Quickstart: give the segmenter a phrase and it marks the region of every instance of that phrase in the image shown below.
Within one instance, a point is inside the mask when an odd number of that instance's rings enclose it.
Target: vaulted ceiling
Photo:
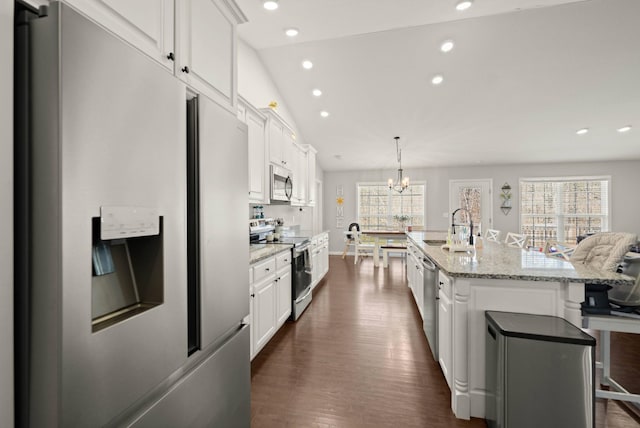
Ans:
[[[239,26],[239,36],[256,49],[290,110],[305,141],[317,147],[321,166],[328,171],[397,167],[394,137],[399,135],[405,167],[640,159],[640,24],[640,0],[475,0],[472,7],[462,12],[455,11],[455,0],[280,0],[277,11],[265,11],[260,0],[236,0],[250,21]],[[439,46],[447,39],[455,43],[452,51],[443,54]],[[285,37],[284,28],[297,27],[301,33],[295,38]],[[440,86],[430,83],[435,74],[444,76]],[[305,70],[301,64],[303,60],[313,61],[313,69]],[[616,129],[632,124],[632,130],[622,133]],[[311,94],[315,88],[323,90],[319,98]],[[590,129],[585,135],[575,134],[581,128]],[[326,119],[320,116],[321,110],[330,113]]]

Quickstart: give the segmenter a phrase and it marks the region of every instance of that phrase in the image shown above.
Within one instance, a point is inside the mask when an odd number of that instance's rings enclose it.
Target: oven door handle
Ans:
[[[305,300],[311,293],[312,292],[311,287],[309,287],[307,292],[302,296],[295,300],[295,303],[300,303],[300,302]]]

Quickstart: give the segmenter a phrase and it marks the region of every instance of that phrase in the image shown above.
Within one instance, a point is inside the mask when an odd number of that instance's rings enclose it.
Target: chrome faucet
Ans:
[[[469,220],[470,228],[469,245],[473,245],[474,236],[473,233],[473,223],[471,214],[467,209],[461,208],[457,208],[459,209],[454,210],[452,214],[452,233],[455,234],[455,214],[459,211],[463,211],[467,213]]]

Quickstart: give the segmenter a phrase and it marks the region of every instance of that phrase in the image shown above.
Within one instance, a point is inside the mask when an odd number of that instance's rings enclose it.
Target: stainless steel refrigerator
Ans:
[[[250,426],[250,388],[249,329],[241,322],[249,312],[247,289],[248,246],[246,242],[247,130],[232,113],[203,97],[190,96],[185,85],[153,61],[64,4],[52,3],[44,17],[21,16],[16,32],[16,61],[19,71],[16,100],[21,129],[16,131],[16,207],[23,221],[18,224],[16,299],[16,407],[17,426],[137,426]]]

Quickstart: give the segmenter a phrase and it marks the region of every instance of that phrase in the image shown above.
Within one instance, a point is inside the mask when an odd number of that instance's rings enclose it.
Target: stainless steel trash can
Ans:
[[[595,426],[595,391],[594,387],[595,359],[595,339],[563,319],[557,317],[492,311],[487,311],[485,315],[487,320],[486,343],[486,420],[489,428],[569,428],[591,428]]]

